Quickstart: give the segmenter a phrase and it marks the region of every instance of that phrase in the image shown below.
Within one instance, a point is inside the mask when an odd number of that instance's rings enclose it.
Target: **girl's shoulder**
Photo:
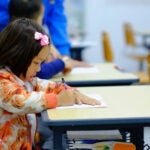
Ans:
[[[14,79],[14,74],[5,69],[0,69],[0,79],[4,78],[5,79],[11,79],[9,80]]]
[[[13,73],[11,71],[8,67],[3,67],[5,68],[1,68],[0,71],[0,82],[13,83],[17,84],[21,86],[24,86],[25,82],[24,84],[24,81],[23,81]]]

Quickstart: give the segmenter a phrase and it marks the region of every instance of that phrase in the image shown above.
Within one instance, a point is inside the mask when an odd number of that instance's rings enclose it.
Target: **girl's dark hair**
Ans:
[[[15,74],[18,76],[22,73],[25,77],[28,68],[32,61],[35,56],[37,56],[40,51],[41,51],[42,47],[40,44],[40,40],[35,40],[34,37],[35,32],[39,32],[43,34],[47,34],[46,33],[40,25],[34,21],[26,18],[21,18],[10,23],[0,34],[0,66],[8,66],[13,72]]]
[[[42,4],[42,0],[10,0],[9,5],[9,9],[10,21],[12,21],[18,18],[23,17],[34,19],[35,19],[39,16]]]

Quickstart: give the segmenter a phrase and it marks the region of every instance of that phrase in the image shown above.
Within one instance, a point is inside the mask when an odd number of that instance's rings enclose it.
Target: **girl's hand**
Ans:
[[[73,94],[72,89],[67,90],[66,88],[66,90],[62,90],[61,93],[60,91],[58,95],[57,93],[58,106],[66,106],[75,104],[75,100],[74,93]]]
[[[87,96],[83,94],[76,90],[73,91],[75,96],[76,102],[76,104],[80,104],[78,105],[82,104],[95,105],[100,105],[101,104],[100,101],[97,100],[93,98]]]
[[[70,105],[77,104],[81,105],[80,104],[97,105],[100,105],[100,102],[97,100],[89,97],[81,93],[75,89],[67,89],[69,90],[65,89],[67,90],[62,90],[57,96],[58,102],[58,106],[65,106]]]

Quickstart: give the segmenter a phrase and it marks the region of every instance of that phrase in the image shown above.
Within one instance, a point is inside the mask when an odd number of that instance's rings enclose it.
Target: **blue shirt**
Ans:
[[[8,12],[9,0],[0,0],[0,31],[7,26],[10,21]]]
[[[64,5],[63,7],[64,0],[43,0],[45,9],[44,17],[43,22],[44,25],[46,25],[49,31],[49,33],[51,37],[51,39],[56,48],[58,49],[61,55],[66,55],[70,56],[70,44],[68,36],[67,27],[67,20],[66,16],[64,12]]]

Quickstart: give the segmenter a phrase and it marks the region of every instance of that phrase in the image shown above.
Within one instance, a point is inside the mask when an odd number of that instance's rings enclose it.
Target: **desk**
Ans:
[[[80,47],[82,46],[78,47],[72,47],[70,48],[71,54],[71,58],[77,60],[82,61],[83,60],[82,57],[82,53],[85,48],[86,47]]]
[[[102,86],[113,85],[127,85],[138,82],[139,81],[138,77],[131,73],[121,72],[123,71],[117,70],[114,66],[116,65],[112,63],[100,63],[98,64],[93,64],[93,66],[97,68],[99,71],[99,73],[79,74],[69,74],[65,76],[64,76],[61,74],[58,75],[52,78],[52,80],[56,81],[60,81],[61,78],[64,77],[67,84],[71,86],[79,86],[77,87],[84,86],[97,86],[104,85]]]
[[[83,108],[77,109],[79,108],[73,109],[53,109],[42,112],[42,117],[43,121],[47,123],[54,132],[54,150],[62,150],[62,135],[68,130],[89,130],[94,129],[92,130],[109,129],[119,129],[123,131],[129,131],[131,134],[131,142],[137,145],[137,150],[142,150],[143,146],[143,126],[150,126],[150,108],[149,110],[150,102],[150,85],[142,85],[140,86],[117,86],[99,87],[95,87],[79,88],[80,92],[93,93],[97,93],[101,95],[105,101],[108,107],[102,108]]]
[[[150,43],[148,42],[147,41],[149,37],[150,39],[150,31],[135,31],[135,34],[142,37],[142,44],[146,49],[150,51]]]

